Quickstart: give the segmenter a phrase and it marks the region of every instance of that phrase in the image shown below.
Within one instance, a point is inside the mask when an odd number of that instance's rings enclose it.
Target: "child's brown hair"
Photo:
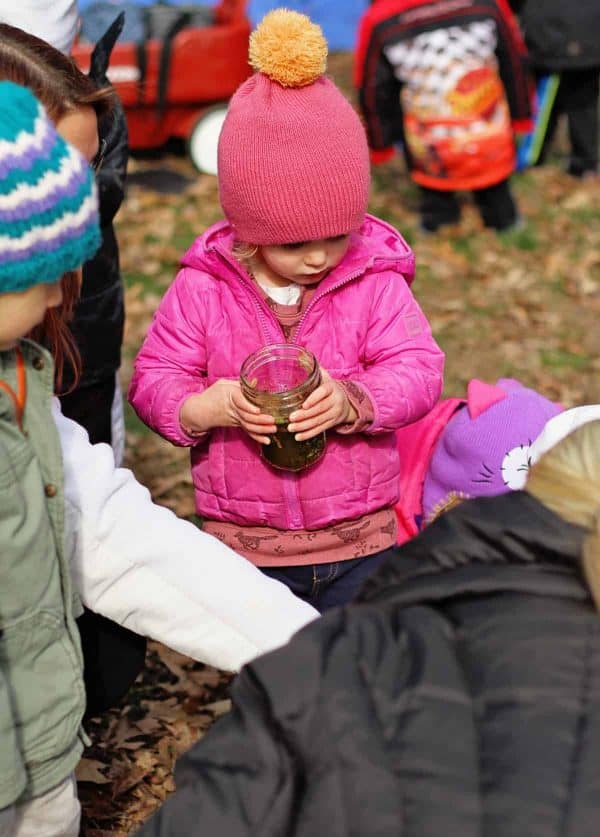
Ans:
[[[0,79],[12,81],[30,89],[42,104],[51,120],[55,123],[70,111],[87,105],[93,108],[99,121],[112,110],[115,93],[110,86],[100,88],[78,68],[74,60],[41,39],[8,24],[0,24]]]

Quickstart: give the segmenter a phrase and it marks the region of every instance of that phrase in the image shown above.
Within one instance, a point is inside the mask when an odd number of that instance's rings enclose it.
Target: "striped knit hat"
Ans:
[[[23,291],[36,284],[55,282],[67,271],[76,269],[93,256],[100,244],[96,188],[91,170],[83,156],[59,136],[40,104],[28,90],[11,82],[0,82],[0,293]]]

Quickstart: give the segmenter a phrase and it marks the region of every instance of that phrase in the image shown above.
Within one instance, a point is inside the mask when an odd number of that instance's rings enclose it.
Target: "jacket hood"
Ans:
[[[443,515],[415,538],[399,548],[393,558],[386,561],[365,584],[357,600],[361,602],[378,602],[389,601],[402,606],[439,601],[459,596],[505,592],[518,592],[548,596],[559,596],[583,600],[591,598],[579,570],[582,543],[587,530],[565,521],[525,491],[515,491],[505,495],[469,500]]]
[[[415,270],[415,258],[411,249],[400,233],[395,228],[383,221],[368,214],[358,232],[351,235],[351,242],[347,253],[342,261],[321,283],[321,287],[325,289],[329,284],[335,284],[346,275],[357,275],[374,266],[380,270],[394,270],[402,274],[409,285],[413,282]],[[217,276],[224,278],[223,259],[230,264],[234,272],[238,272],[240,268],[239,264],[232,254],[232,248],[235,241],[231,226],[227,221],[220,221],[206,230],[204,234],[195,240],[182,259],[182,266],[213,273],[218,269]]]

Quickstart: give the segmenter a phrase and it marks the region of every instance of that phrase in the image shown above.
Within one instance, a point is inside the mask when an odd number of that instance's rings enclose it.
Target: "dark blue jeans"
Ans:
[[[333,607],[350,603],[364,582],[385,559],[395,554],[396,548],[390,548],[380,552],[360,558],[337,562],[296,566],[266,567],[259,567],[264,574],[283,583],[297,596],[310,604],[321,612]]]

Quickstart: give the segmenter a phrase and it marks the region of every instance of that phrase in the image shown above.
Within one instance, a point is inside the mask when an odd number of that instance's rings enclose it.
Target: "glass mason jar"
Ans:
[[[325,432],[308,440],[298,441],[287,429],[290,414],[300,407],[309,395],[321,382],[321,374],[316,358],[309,350],[293,344],[270,344],[251,354],[243,363],[240,374],[241,389],[245,397],[264,413],[273,416],[277,430],[268,445],[261,445],[261,452],[264,459],[275,468],[293,471],[299,471],[313,464],[320,459],[324,452],[326,443]]]

